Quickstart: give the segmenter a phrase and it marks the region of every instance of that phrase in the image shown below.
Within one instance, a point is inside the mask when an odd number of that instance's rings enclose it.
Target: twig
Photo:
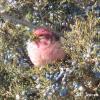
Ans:
[[[33,28],[33,27],[32,23],[28,21],[23,19],[18,19],[14,17],[16,16],[11,16],[5,12],[1,13],[0,11],[0,16],[5,20],[9,21],[14,24],[20,24],[30,27],[28,28]]]

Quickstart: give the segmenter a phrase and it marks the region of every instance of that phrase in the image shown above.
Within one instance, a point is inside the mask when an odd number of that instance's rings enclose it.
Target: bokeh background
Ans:
[[[100,43],[99,45],[100,39],[100,0],[0,0],[0,100],[100,100],[100,59]],[[61,36],[61,40],[64,48],[66,52],[71,56],[71,60],[64,63],[58,62],[53,65],[46,65],[45,68],[40,70],[39,67],[35,67],[31,62],[27,54],[26,47],[27,41],[32,38],[31,30],[39,26],[44,26],[51,27],[55,32]]]

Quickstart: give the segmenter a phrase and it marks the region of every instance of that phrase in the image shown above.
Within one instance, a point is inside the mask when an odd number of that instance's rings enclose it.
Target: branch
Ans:
[[[11,16],[5,12],[0,12],[0,16],[5,20],[9,21],[14,24],[20,24],[30,27],[28,28],[33,28],[33,27],[32,23],[28,21],[23,19],[18,19],[14,17],[16,16]]]

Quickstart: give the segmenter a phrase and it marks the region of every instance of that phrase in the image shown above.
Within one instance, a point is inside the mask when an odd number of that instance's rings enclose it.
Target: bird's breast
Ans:
[[[32,43],[28,44],[27,48],[28,54],[30,58],[33,63],[33,64],[38,65],[43,65],[54,62],[54,61],[59,60],[64,58],[65,54],[64,50],[61,48],[61,46],[60,42],[56,41],[57,42],[52,42],[52,43],[48,41],[49,42],[45,41],[47,42],[44,41],[42,41],[38,43],[34,42],[30,42]]]

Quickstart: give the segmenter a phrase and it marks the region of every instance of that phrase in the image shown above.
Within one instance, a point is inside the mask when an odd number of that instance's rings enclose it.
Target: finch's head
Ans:
[[[43,37],[50,38],[54,37],[56,39],[54,40],[59,40],[59,36],[55,33],[49,28],[43,27],[38,27],[40,28],[35,28],[37,29],[33,30],[33,34],[37,37]]]
[[[44,35],[52,36],[53,34],[53,32],[49,29],[45,27],[38,27],[40,28],[35,28],[37,29],[33,30],[33,34],[38,37],[41,36],[46,36]]]

